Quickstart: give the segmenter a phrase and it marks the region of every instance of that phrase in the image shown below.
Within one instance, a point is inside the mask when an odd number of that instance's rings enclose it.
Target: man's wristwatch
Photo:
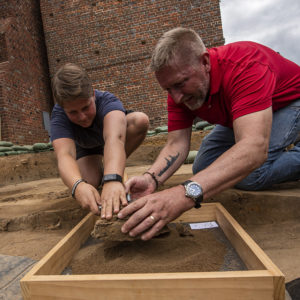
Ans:
[[[185,187],[185,196],[192,199],[195,203],[195,208],[199,208],[201,207],[201,203],[203,199],[203,191],[201,186],[199,183],[189,180],[188,180],[180,184]]]
[[[103,176],[101,185],[104,185],[106,182],[115,181],[122,183],[123,181],[122,176],[121,176],[117,174],[107,174]]]

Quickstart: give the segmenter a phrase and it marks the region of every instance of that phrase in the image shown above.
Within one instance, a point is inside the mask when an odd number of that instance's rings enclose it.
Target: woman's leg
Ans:
[[[145,139],[149,125],[149,119],[147,115],[141,112],[132,112],[126,115],[127,123],[127,129],[126,136],[125,149],[127,157],[137,149]]]

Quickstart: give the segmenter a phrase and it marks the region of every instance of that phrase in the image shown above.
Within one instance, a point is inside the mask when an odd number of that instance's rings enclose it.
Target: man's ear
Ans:
[[[209,53],[206,50],[201,56],[201,62],[203,65],[206,71],[206,72],[210,72],[211,68]]]

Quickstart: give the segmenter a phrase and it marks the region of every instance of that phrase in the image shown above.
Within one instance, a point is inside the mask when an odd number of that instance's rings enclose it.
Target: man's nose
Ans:
[[[183,96],[183,94],[180,89],[177,89],[175,88],[171,90],[171,95],[173,99],[176,104],[180,104],[182,100]]]

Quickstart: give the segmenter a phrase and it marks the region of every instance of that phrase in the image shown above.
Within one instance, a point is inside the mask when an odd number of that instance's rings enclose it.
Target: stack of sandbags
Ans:
[[[196,131],[201,130],[205,131],[212,130],[215,126],[206,121],[200,121],[193,125],[192,126],[192,131]],[[160,126],[158,127],[157,127],[153,130],[148,130],[147,135],[148,137],[153,136],[159,134],[169,133],[168,132],[168,126]]]
[[[41,152],[46,151],[51,151],[54,149],[53,148],[51,143],[36,143],[32,145],[14,145],[13,143],[6,141],[0,141],[0,156],[5,156],[22,154],[33,153]]]

